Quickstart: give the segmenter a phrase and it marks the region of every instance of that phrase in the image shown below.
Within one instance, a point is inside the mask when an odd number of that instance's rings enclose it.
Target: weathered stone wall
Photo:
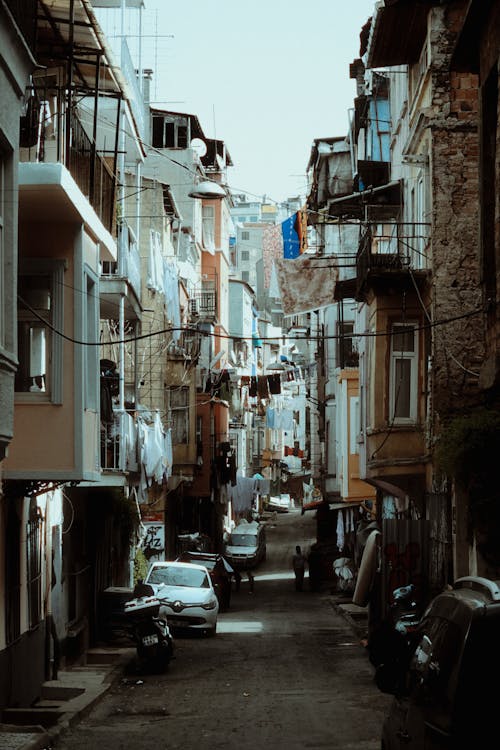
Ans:
[[[479,265],[479,160],[477,79],[475,75],[450,72],[450,57],[461,20],[459,9],[434,11],[432,37],[433,53],[432,88],[433,94],[432,107],[433,113],[428,122],[431,136],[432,244],[433,298],[433,401],[435,415],[442,420],[476,402],[478,394],[478,371],[484,356],[484,333]]]

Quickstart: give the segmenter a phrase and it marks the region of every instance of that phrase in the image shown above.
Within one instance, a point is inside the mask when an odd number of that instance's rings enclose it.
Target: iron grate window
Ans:
[[[30,515],[31,515],[27,525],[27,577],[28,607],[29,627],[33,628],[37,626],[41,619],[41,590],[42,560],[41,539],[42,521],[35,506]]]

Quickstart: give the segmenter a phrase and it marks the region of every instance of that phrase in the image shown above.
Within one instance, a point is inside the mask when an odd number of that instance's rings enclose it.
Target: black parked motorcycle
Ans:
[[[375,679],[377,684],[387,679],[394,679],[394,674],[404,674],[406,665],[411,656],[416,643],[416,637],[421,618],[421,608],[415,597],[415,587],[411,584],[394,590],[392,595],[393,601],[390,608],[388,617],[373,630],[368,639],[368,650],[370,662],[376,667]]]
[[[161,600],[155,596],[152,587],[140,582],[134,589],[134,598],[124,604],[124,610],[129,627],[130,634],[136,645],[138,659],[148,668],[156,672],[162,672],[166,670],[170,661],[173,657],[174,646],[167,620],[162,614]]]

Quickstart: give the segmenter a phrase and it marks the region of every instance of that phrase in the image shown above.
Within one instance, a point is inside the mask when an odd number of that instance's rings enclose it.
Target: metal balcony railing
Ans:
[[[107,230],[114,234],[115,210],[115,180],[112,172],[103,159],[96,152],[95,148],[78,118],[74,114],[71,118],[71,142],[69,150],[67,166],[72,176],[82,192],[87,198]]]
[[[137,448],[137,424],[131,415],[125,412],[115,412],[112,423],[101,424],[101,469],[109,471],[138,471]]]
[[[203,320],[215,320],[217,316],[217,294],[215,290],[200,290],[192,292],[190,299],[190,312],[192,317],[198,317]]]

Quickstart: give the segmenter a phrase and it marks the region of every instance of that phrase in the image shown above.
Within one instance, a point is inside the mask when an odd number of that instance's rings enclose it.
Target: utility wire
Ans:
[[[101,346],[109,344],[117,345],[147,339],[155,336],[178,331],[209,337],[230,340],[246,341],[253,342],[252,336],[247,337],[213,332],[187,326],[171,326],[147,333],[138,335],[124,339],[113,340],[113,342],[91,342],[75,339],[56,328],[32,308],[19,294],[18,299],[35,317],[56,334],[71,343],[83,346]],[[481,307],[471,311],[438,321],[429,322],[420,326],[408,326],[415,332],[437,327],[468,318],[486,312],[485,308]],[[287,336],[288,340],[305,341],[322,341],[326,339],[341,339],[345,337],[341,334],[329,334],[325,336]],[[357,332],[352,334],[352,338],[363,338],[390,337],[393,333],[385,331],[374,331],[370,332]],[[283,337],[283,333],[272,337],[258,337],[262,341],[280,343]]]

